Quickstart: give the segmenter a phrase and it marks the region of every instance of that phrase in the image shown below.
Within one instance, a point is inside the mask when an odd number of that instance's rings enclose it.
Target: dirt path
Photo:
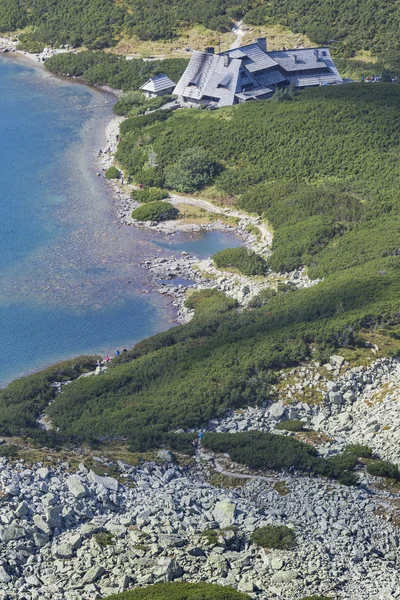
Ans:
[[[272,244],[273,235],[266,224],[262,222],[259,217],[252,217],[246,213],[237,210],[224,207],[219,207],[208,201],[197,198],[189,198],[177,195],[178,194],[171,194],[168,200],[173,205],[178,207],[181,204],[187,204],[196,206],[210,212],[228,217],[234,217],[252,224],[259,229],[261,236],[261,242],[269,246]]]
[[[239,22],[236,22],[232,29],[232,32],[236,35],[236,39],[235,40],[230,46],[230,50],[232,50],[238,48],[242,45],[242,40],[246,32],[243,28],[242,21],[237,21]]]

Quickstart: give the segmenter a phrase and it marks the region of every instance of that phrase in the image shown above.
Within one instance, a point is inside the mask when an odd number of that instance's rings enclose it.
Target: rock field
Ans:
[[[233,586],[261,600],[273,598],[300,598],[306,594],[333,590],[341,598],[353,600],[400,598],[399,546],[398,529],[390,522],[375,515],[379,503],[390,500],[388,493],[379,496],[366,485],[362,489],[348,488],[324,480],[273,475],[268,482],[253,480],[237,490],[222,490],[205,482],[206,458],[200,453],[195,466],[189,470],[181,469],[172,463],[145,463],[137,468],[118,462],[120,474],[117,479],[98,475],[81,465],[74,474],[65,462],[48,469],[38,464],[28,467],[20,460],[12,466],[2,459],[0,478],[2,493],[0,508],[0,599],[70,600],[101,598],[133,586],[173,580],[204,581]],[[284,524],[294,528],[298,545],[292,550],[266,551],[255,547],[248,539],[253,529],[266,524]],[[275,490],[278,481],[286,485],[283,493]],[[209,539],[209,530],[215,531],[214,538]]]

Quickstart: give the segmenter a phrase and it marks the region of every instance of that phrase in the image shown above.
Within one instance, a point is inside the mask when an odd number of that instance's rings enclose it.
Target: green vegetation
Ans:
[[[5,435],[17,435],[31,428],[37,427],[36,420],[56,395],[56,388],[51,385],[55,381],[61,382],[75,379],[85,372],[95,369],[98,356],[82,356],[77,358],[59,363],[33,375],[27,376],[14,381],[5,388],[0,390],[0,434]]]
[[[304,428],[305,422],[300,420],[292,419],[291,419],[283,421],[276,426],[276,429],[280,430],[284,430],[294,432],[300,432],[304,431]]]
[[[152,201],[132,211],[132,218],[141,221],[159,221],[172,220],[178,218],[179,211],[171,204],[167,202],[157,201]]]
[[[220,251],[213,256],[213,260],[216,267],[220,269],[234,269],[245,275],[250,276],[261,275],[266,272],[267,266],[265,260],[258,254],[243,247],[236,247],[238,248],[227,249]]]
[[[373,453],[373,452],[372,448],[366,445],[356,444],[351,444],[346,447],[345,452],[347,452],[351,453],[357,457],[360,458],[371,458]]]
[[[190,309],[195,311],[196,316],[205,315],[214,315],[226,313],[237,307],[238,304],[236,300],[228,297],[222,292],[214,288],[210,289],[206,289],[193,292],[187,299],[185,302],[185,306]]]
[[[203,600],[249,600],[249,596],[239,592],[229,587],[205,583],[187,583],[179,582],[175,583],[156,584],[143,588],[125,592],[107,597],[110,600]]]
[[[214,177],[214,185],[243,208],[267,216],[274,229],[274,245],[271,260],[288,268],[305,263],[311,275],[325,278],[312,288],[272,294],[261,300],[258,307],[237,312],[235,303],[209,291],[188,298],[196,314],[191,322],[144,340],[115,360],[101,378],[84,378],[67,385],[46,412],[63,434],[85,436],[123,436],[147,449],[167,431],[199,427],[231,410],[266,402],[277,370],[335,352],[348,351],[358,347],[360,330],[374,336],[374,330],[398,331],[400,294],[399,217],[400,164],[398,160],[400,85],[365,86],[361,85],[321,88],[299,93],[291,103],[260,102],[214,111],[162,111],[126,120],[121,128],[122,139],[117,155],[125,170],[144,184],[142,177],[164,178],[166,169],[177,162],[189,141],[225,168]],[[301,459],[297,464],[290,449],[294,440],[283,436],[269,467],[261,456],[258,469],[310,464],[315,472],[354,479],[351,469],[357,458],[350,452],[315,465],[310,446],[298,448]],[[18,414],[12,401],[4,408],[0,392],[1,425],[22,428],[25,422],[33,423],[52,397],[43,381],[36,388],[27,378],[26,383],[15,383],[23,389],[23,401]],[[253,464],[249,440],[245,460]],[[329,234],[323,229],[325,223],[333,224]],[[241,436],[229,435],[229,444]],[[311,232],[309,245],[304,230]],[[270,447],[260,440],[261,448]]]
[[[107,179],[119,179],[121,176],[121,172],[114,166],[110,166],[105,173],[106,180]]]
[[[122,89],[123,91],[136,90],[149,78],[157,74],[166,73],[172,80],[177,81],[187,66],[187,59],[169,59],[158,61],[145,61],[141,59],[127,60],[123,57],[101,51],[85,51],[77,53],[69,53],[59,54],[46,60],[45,67],[51,72],[59,74],[80,77],[89,84],[108,85],[116,89]],[[124,114],[133,98],[129,95],[127,101],[119,100],[116,105],[119,114]],[[155,104],[145,102],[144,95],[140,94],[142,102],[141,106],[154,107],[158,104],[159,98]],[[140,105],[131,103],[131,108]]]
[[[368,463],[367,468],[367,472],[371,475],[379,477],[385,477],[393,479],[400,482],[400,473],[399,468],[395,465],[387,461],[373,461]]]
[[[137,91],[129,91],[119,97],[119,98],[113,108],[114,113],[121,116],[131,116],[131,117],[143,114],[147,111],[159,109],[165,104],[175,99],[175,97],[171,95],[165,95],[149,99],[141,92]]]
[[[46,46],[53,45],[57,47],[66,44],[73,46],[85,46],[89,49],[101,48],[113,46],[116,42],[116,37],[124,22],[125,12],[118,4],[104,0],[88,0],[83,4],[78,0],[59,0],[55,3],[51,0],[27,0],[23,2],[16,0],[0,0],[0,31],[5,32],[29,27],[20,37],[20,45],[23,49],[31,51],[40,51]]]
[[[282,549],[291,549],[295,544],[295,534],[288,526],[277,526],[269,525],[267,526],[257,528],[251,535],[251,541],[256,545],[263,548]]]
[[[268,2],[261,2],[245,14],[244,19],[245,23],[257,25],[266,25],[278,23],[289,27],[292,31],[305,33],[315,43],[319,45],[335,40],[333,44],[336,53],[345,57],[353,56],[357,50],[362,49],[370,50],[374,53],[382,56],[390,64],[394,64],[400,50],[398,36],[400,20],[400,10],[398,5],[388,0],[383,0],[378,4],[373,0],[365,0],[361,3],[354,0],[341,0],[340,7],[329,0],[322,0],[316,4],[308,0],[272,0]]]
[[[167,191],[162,189],[154,188],[146,188],[142,189],[136,189],[131,192],[132,199],[142,203],[145,203],[159,201],[166,199],[169,195]]]
[[[0,445],[0,457],[12,458],[16,458],[18,455],[18,448],[16,445],[12,444],[3,444],[5,445]]]
[[[106,531],[103,531],[96,533],[92,536],[101,547],[106,547],[112,545],[114,542],[114,537],[110,532]]]
[[[168,188],[177,190],[178,192],[189,193],[202,189],[208,184],[219,171],[219,166],[212,160],[204,149],[195,147],[182,152],[175,163],[168,166],[165,171],[165,184]]]
[[[314,473],[335,479],[346,485],[352,485],[358,482],[353,470],[358,460],[350,453],[340,454],[328,459],[320,458],[315,448],[307,444],[290,437],[283,437],[269,433],[249,432],[247,433],[223,434],[206,433],[203,437],[201,445],[219,453],[228,453],[233,461],[244,464],[252,469],[266,469],[277,470],[294,466],[296,470],[305,471],[308,467]]]

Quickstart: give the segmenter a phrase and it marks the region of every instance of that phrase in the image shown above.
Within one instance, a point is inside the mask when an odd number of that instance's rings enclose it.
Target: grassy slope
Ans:
[[[209,114],[192,111],[183,112],[162,123],[150,126],[146,136],[160,153],[169,151],[170,161],[175,159],[184,138],[213,149],[216,157],[225,162],[228,171],[242,165],[234,174],[239,191],[252,178],[253,170],[265,179],[274,178],[273,195],[268,197],[269,185],[258,197],[269,218],[275,219],[276,237],[286,226],[286,221],[278,216],[290,209],[294,216],[292,226],[300,230],[309,220],[310,215],[327,213],[335,225],[333,237],[327,237],[312,258],[310,269],[325,275],[324,281],[313,288],[273,297],[264,308],[237,313],[232,305],[216,301],[199,304],[195,321],[144,341],[115,364],[104,377],[72,383],[50,408],[51,417],[62,429],[79,433],[118,434],[139,438],[168,428],[194,427],[230,408],[265,400],[273,369],[308,357],[331,352],[333,348],[354,344],[354,334],[360,326],[373,326],[384,320],[397,319],[400,292],[399,261],[396,252],[399,223],[398,187],[399,179],[398,148],[400,87],[381,86],[375,100],[370,89],[350,86],[335,90],[314,90],[290,104],[258,103]],[[299,187],[300,208],[293,204],[277,185],[291,177]],[[322,192],[308,206],[307,201],[310,183]],[[335,182],[333,197],[324,195],[332,177]],[[230,187],[232,179],[224,173],[219,184]],[[263,134],[263,118],[268,132]],[[130,143],[127,133],[125,151]],[[265,138],[268,145],[263,153]]]

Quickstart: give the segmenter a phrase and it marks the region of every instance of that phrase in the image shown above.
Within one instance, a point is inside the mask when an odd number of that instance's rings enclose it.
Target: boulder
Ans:
[[[50,526],[40,515],[36,514],[33,518],[34,523],[37,529],[47,535],[51,535],[51,528]]]
[[[102,486],[108,490],[115,491],[115,493],[118,489],[118,485],[119,485],[117,480],[111,477],[105,476],[101,476],[97,475],[91,470],[88,475],[88,479],[92,482],[98,485]]]
[[[155,576],[163,581],[171,581],[176,578],[182,576],[183,572],[182,568],[178,564],[175,559],[167,557],[160,559],[153,568],[153,572]]]
[[[160,450],[157,454],[157,459],[167,463],[172,463],[175,461],[174,456],[169,450]]]
[[[270,416],[276,419],[278,419],[282,417],[285,413],[286,412],[286,408],[280,403],[277,402],[272,404],[269,408],[269,412]]]
[[[7,573],[3,566],[0,566],[0,583],[8,584],[11,579],[10,575]]]
[[[93,583],[99,579],[100,579],[103,574],[105,573],[105,568],[99,565],[96,565],[88,569],[82,580],[82,584],[89,584]]]
[[[24,538],[26,534],[26,530],[24,528],[13,523],[7,527],[1,530],[1,538],[3,542],[7,542]]]
[[[297,574],[295,571],[289,570],[285,571],[281,570],[274,573],[271,578],[271,582],[274,583],[282,583],[289,582],[297,578]]]
[[[18,518],[20,518],[27,515],[29,511],[29,509],[28,504],[24,501],[22,501],[17,507],[15,511],[15,516]]]
[[[213,515],[214,519],[218,522],[221,528],[229,527],[235,523],[236,509],[236,505],[227,498],[217,501],[213,510]]]
[[[70,492],[74,497],[79,499],[86,497],[89,493],[88,489],[77,475],[73,475],[67,479],[67,485]]]

